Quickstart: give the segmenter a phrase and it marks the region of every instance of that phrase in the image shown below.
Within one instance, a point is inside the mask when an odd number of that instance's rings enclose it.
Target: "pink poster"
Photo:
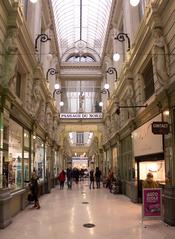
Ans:
[[[155,189],[143,189],[143,217],[161,217],[162,207],[161,193],[161,189],[159,188]]]

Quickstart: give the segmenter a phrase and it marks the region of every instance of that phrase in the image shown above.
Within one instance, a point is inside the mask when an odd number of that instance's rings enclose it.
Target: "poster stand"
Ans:
[[[143,195],[142,212],[142,225],[144,220],[150,220],[150,221],[154,220],[158,220],[162,221],[162,189],[160,188],[145,188],[147,189],[143,189]]]

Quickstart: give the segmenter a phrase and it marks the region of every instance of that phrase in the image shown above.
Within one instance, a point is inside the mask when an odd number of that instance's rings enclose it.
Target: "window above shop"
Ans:
[[[73,48],[75,49],[75,52],[82,52],[87,50],[85,49],[92,49],[97,55],[101,56],[105,40],[105,37],[109,20],[112,1],[113,0],[68,0],[64,1],[52,0],[53,9],[58,40],[60,51],[61,57],[68,51]]]
[[[83,55],[84,56],[76,55],[72,55],[74,56],[70,56],[67,60],[67,62],[78,63],[90,62],[94,62],[96,61],[92,58],[94,57]]]

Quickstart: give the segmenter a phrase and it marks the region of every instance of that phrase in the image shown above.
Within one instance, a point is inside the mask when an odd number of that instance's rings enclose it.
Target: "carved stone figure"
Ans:
[[[46,119],[45,114],[45,106],[46,108],[44,100],[41,100],[40,111],[39,109],[38,116],[38,120],[44,128],[45,125],[45,117]]]
[[[79,112],[83,112],[84,111],[83,108],[85,96],[84,95],[82,91],[79,96]]]
[[[106,121],[107,135],[110,135],[111,131],[111,125],[110,116],[107,116]]]
[[[32,75],[28,74],[30,75],[27,75],[26,80],[26,87],[25,102],[25,109],[30,112],[30,111],[32,107]]]
[[[57,143],[58,139],[58,119],[59,118],[55,117],[53,119],[53,131],[54,139]]]
[[[169,61],[168,48],[163,35],[162,36],[162,32],[161,28],[154,28],[153,31],[152,36],[153,34],[153,46],[154,44],[153,51],[153,64],[155,72],[155,75],[159,83],[163,86],[166,84],[167,84],[168,78]]]
[[[112,134],[114,134],[116,130],[116,118],[115,114],[116,113],[112,114],[111,119],[111,130]]]
[[[32,114],[35,118],[37,116],[39,108],[40,108],[41,102],[40,87],[40,85],[39,80],[34,80],[33,88],[32,103]]]
[[[17,39],[17,33],[16,29],[9,29],[6,40],[5,39],[4,50],[4,60],[3,67],[2,80],[3,87],[9,88],[8,87],[9,81],[12,81],[13,85],[16,74],[17,56],[18,58],[17,52],[18,54]]]
[[[49,105],[47,105],[46,110],[46,124],[47,130],[50,135],[52,134],[53,121],[52,112]]]
[[[132,84],[128,85],[126,95],[126,105],[129,106],[133,106],[134,104],[134,91],[132,85],[130,85]],[[134,117],[134,112],[135,114],[134,108],[128,108],[128,118],[130,118]]]
[[[145,87],[143,75],[139,73],[138,73],[136,77],[136,82],[135,86],[137,90],[136,94],[135,92],[136,98],[136,104],[140,105],[144,104],[145,100],[145,94],[144,87]]]

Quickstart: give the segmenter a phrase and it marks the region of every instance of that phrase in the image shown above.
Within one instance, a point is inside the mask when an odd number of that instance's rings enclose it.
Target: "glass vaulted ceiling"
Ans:
[[[76,53],[84,50],[88,48],[93,50],[100,56],[101,56],[105,39],[105,35],[109,19],[112,1],[113,0],[52,0],[54,14],[59,45],[61,57],[67,52],[72,49],[74,49]]]

